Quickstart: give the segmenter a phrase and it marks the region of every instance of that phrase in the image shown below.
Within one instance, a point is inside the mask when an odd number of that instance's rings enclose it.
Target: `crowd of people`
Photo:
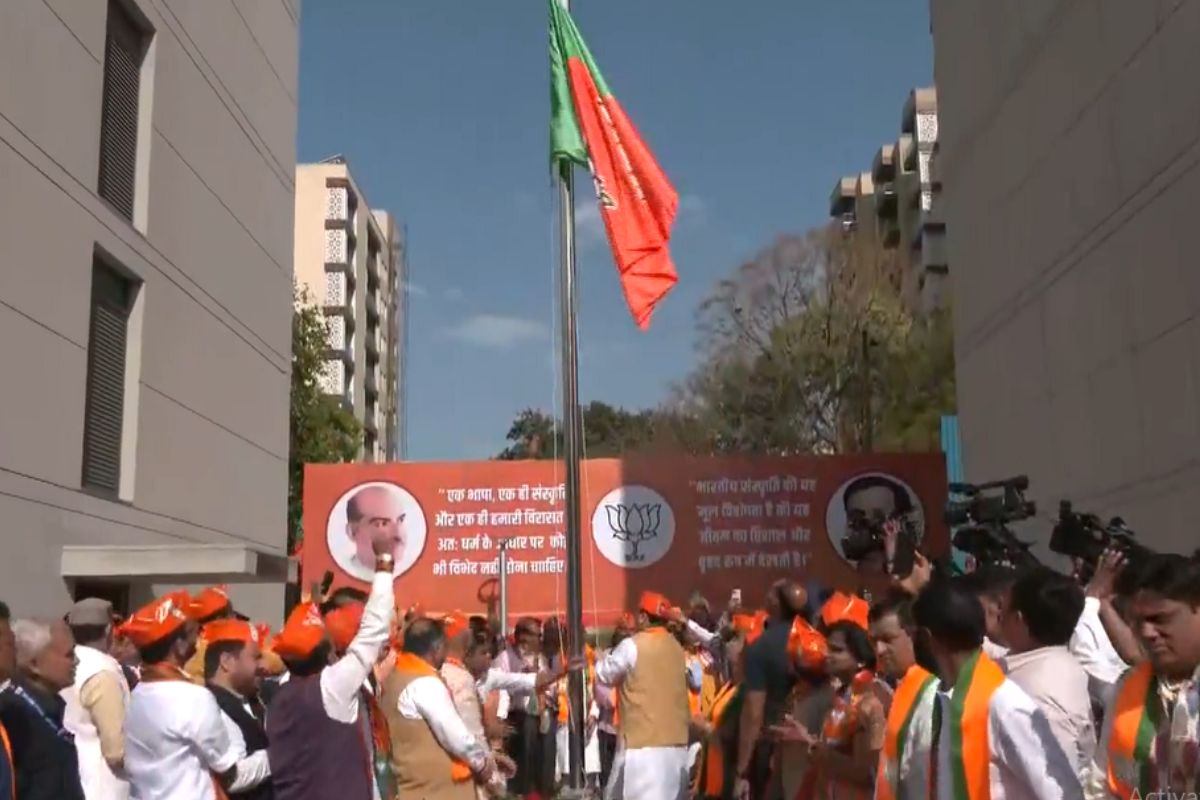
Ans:
[[[891,578],[872,603],[854,591],[821,592],[784,579],[769,587],[760,609],[743,608],[736,596],[719,611],[697,594],[681,607],[650,591],[619,621],[608,642],[567,659],[559,621],[520,619],[509,636],[486,618],[395,609],[391,540],[380,534],[370,592],[346,588],[301,602],[274,636],[236,614],[224,590],[168,594],[119,622],[104,600],[82,599],[60,621],[14,620],[0,606],[0,800],[440,800],[554,796],[568,772],[568,732],[580,716],[585,734],[582,765],[588,788],[619,800],[1012,800],[1194,798],[1200,789],[1200,559],[1158,554],[1127,566],[1115,552],[1088,567],[1087,581],[1050,570],[983,565],[967,576],[942,575],[918,554],[912,574]],[[572,674],[585,686],[582,709],[567,699]]]

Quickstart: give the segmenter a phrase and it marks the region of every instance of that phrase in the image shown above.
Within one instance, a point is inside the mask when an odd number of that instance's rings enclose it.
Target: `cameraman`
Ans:
[[[1134,633],[1125,622],[1115,604],[1115,584],[1126,565],[1126,558],[1119,550],[1109,549],[1101,557],[1085,586],[1085,604],[1069,646],[1070,650],[1087,673],[1089,694],[1095,707],[1100,710],[1106,706],[1119,679],[1129,666],[1143,660],[1144,656]]]

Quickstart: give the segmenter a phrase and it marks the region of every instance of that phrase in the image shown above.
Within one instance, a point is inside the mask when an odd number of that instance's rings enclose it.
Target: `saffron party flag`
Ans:
[[[550,0],[551,111],[551,163],[561,171],[574,164],[590,169],[595,186],[598,202],[628,306],[638,327],[646,330],[655,307],[679,280],[667,247],[678,206],[677,193],[607,85],[571,17],[558,0]]]

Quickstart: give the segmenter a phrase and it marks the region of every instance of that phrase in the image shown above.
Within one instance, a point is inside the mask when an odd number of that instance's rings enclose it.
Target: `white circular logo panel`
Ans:
[[[627,485],[615,489],[604,496],[595,508],[592,519],[592,537],[599,551],[611,563],[624,568],[643,568],[658,562],[668,553],[675,533],[675,521],[673,511],[664,498],[655,490],[639,485]]]

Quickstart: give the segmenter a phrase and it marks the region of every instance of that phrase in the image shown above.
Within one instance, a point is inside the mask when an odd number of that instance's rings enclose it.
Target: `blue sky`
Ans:
[[[371,205],[394,212],[407,228],[411,288],[407,381],[409,459],[421,460],[481,459],[498,453],[512,417],[523,407],[556,408],[554,340],[555,194],[547,166],[548,84],[546,5],[543,0],[305,0],[302,8],[299,160],[308,162],[342,152]],[[680,192],[681,208],[671,244],[681,281],[659,309],[648,332],[637,331],[625,307],[596,213],[580,214],[580,396],[630,407],[654,406],[694,365],[695,310],[715,283],[782,234],[805,230],[826,220],[828,197],[837,177],[868,168],[877,146],[898,136],[901,108],[910,88],[932,82],[932,49],[926,0],[574,0],[573,13],[607,80]]]

